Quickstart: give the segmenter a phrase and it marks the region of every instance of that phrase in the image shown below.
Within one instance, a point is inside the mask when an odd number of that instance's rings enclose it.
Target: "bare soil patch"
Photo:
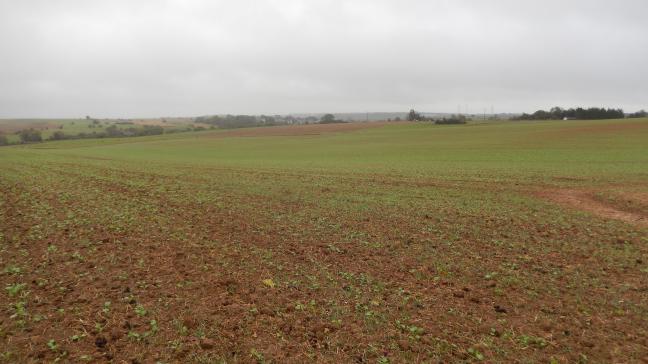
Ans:
[[[17,132],[22,130],[31,128],[39,130],[45,130],[49,128],[55,128],[61,125],[60,124],[48,121],[15,120],[0,120],[0,133],[8,134]]]
[[[648,227],[648,212],[628,211],[596,198],[595,193],[591,191],[587,191],[572,189],[559,189],[557,190],[542,191],[539,195],[544,198],[565,206],[588,212],[603,218],[623,221],[637,226]],[[632,199],[634,194],[625,197]]]

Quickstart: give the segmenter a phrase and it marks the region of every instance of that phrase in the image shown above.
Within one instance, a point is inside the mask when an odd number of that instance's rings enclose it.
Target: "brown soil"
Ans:
[[[568,207],[588,212],[603,218],[623,221],[637,226],[648,227],[648,211],[645,212],[629,211],[602,201],[596,198],[594,193],[590,191],[577,190],[573,189],[560,189],[540,192],[540,196],[544,198]],[[632,194],[625,197],[632,198],[639,195]],[[644,198],[646,196],[640,195]]]
[[[627,193],[626,196],[631,199],[638,202],[643,204],[648,205],[648,193],[634,192],[630,193]]]
[[[31,128],[39,130],[45,130],[49,128],[57,128],[60,124],[55,123],[47,121],[29,122],[25,122],[21,120],[0,120],[0,134],[9,134],[17,132],[22,130]]]
[[[416,202],[416,196],[443,188],[448,196],[464,193],[471,185],[447,186],[445,182],[396,180],[383,176],[363,181],[344,177],[187,167],[173,175],[163,175],[139,168],[119,169],[112,164],[85,161],[80,164],[4,164],[0,178],[0,289],[0,362],[201,363],[220,362],[331,363],[477,362],[482,355],[487,362],[577,362],[586,355],[593,362],[640,362],[648,343],[644,305],[647,289],[643,273],[648,257],[643,242],[622,230],[580,229],[576,226],[546,225],[508,215],[454,209],[457,199]],[[598,242],[611,236],[629,241],[617,254],[614,247],[597,255]],[[408,200],[397,205],[386,203],[386,195]],[[571,242],[567,249],[561,245],[567,235]],[[471,196],[484,200],[485,190]],[[366,200],[378,201],[363,208]]]

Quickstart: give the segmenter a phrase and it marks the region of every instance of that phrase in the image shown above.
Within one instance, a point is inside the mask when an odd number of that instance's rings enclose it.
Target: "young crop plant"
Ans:
[[[57,342],[53,339],[51,339],[47,342],[47,346],[50,350],[55,352],[58,351],[59,346],[58,346]]]
[[[266,361],[264,355],[260,352],[258,351],[254,348],[253,347],[250,351],[250,356],[259,364],[264,364]]]
[[[74,335],[70,337],[70,340],[74,342],[77,342],[81,340],[87,336],[85,333],[80,333],[82,334],[74,334]]]
[[[105,301],[103,305],[102,311],[104,314],[108,314],[110,312],[111,308],[111,302],[109,301]]]
[[[20,275],[22,272],[22,268],[21,268],[18,266],[12,265],[5,267],[4,272],[5,274],[14,275]]]
[[[6,285],[5,290],[10,297],[14,297],[18,295],[20,292],[24,290],[27,285],[24,283],[13,283],[15,284]]]
[[[141,305],[137,305],[135,309],[135,312],[138,316],[143,317],[141,316],[146,316],[148,312],[145,308],[145,307]]]
[[[484,356],[480,351],[474,348],[470,348],[467,350],[468,354],[469,354],[477,360],[480,361],[484,360],[485,357]]]
[[[27,311],[26,307],[27,303],[26,301],[18,301],[12,305],[13,313],[9,318],[13,319],[17,318],[21,320],[27,316]]]
[[[396,320],[396,327],[400,329],[403,333],[407,334],[411,338],[415,340],[420,340],[421,336],[425,334],[425,330],[423,328],[413,325],[408,324],[400,320]]]

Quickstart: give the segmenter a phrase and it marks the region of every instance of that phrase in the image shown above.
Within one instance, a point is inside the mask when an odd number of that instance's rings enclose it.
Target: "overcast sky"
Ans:
[[[407,111],[411,106],[421,111],[446,112],[481,112],[494,106],[496,112],[520,112],[555,106],[615,106],[631,111],[648,107],[648,0],[346,0],[245,0],[229,1],[207,0],[0,0],[0,117],[152,117],[234,113],[265,114],[311,112]]]

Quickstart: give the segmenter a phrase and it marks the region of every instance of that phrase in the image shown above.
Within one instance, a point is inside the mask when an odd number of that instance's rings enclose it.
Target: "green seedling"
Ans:
[[[6,285],[5,289],[10,297],[14,297],[20,293],[26,286],[26,284],[22,283],[14,283],[16,284]]]

